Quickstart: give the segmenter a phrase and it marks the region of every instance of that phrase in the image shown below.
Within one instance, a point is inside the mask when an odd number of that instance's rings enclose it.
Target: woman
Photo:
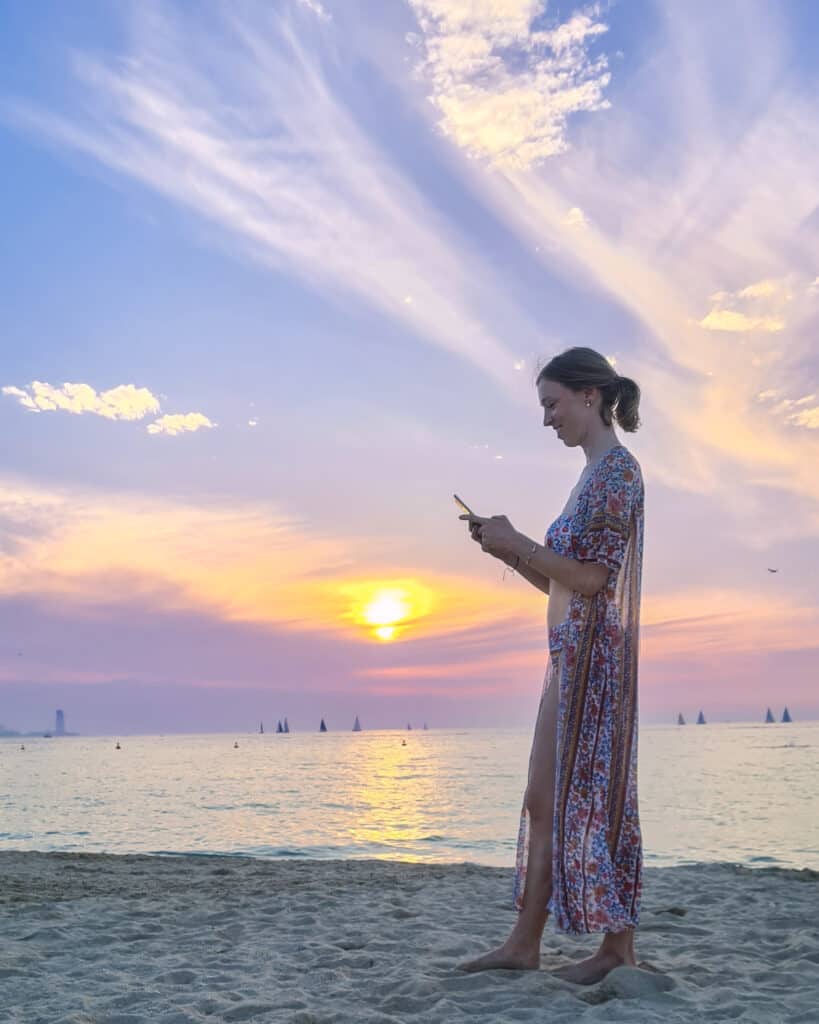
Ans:
[[[552,359],[538,374],[537,389],[546,427],[552,427],[566,447],[582,447],[587,463],[563,510],[548,529],[543,546],[516,531],[505,516],[462,516],[482,550],[502,560],[548,596],[549,661],[536,724],[517,850],[514,903],[520,915],[504,944],[462,967],[471,971],[495,968],[538,969],[542,933],[550,911],[558,929],[572,934],[605,933],[595,956],[555,972],[565,980],[594,985],[617,965],[635,965],[634,930],[638,922],[642,877],[642,848],[637,799],[637,660],[643,536],[643,485],[639,463],[614,435],[613,418],[624,431],[637,430],[640,392],[636,382],[618,375],[605,358],[589,348],[571,348]]]

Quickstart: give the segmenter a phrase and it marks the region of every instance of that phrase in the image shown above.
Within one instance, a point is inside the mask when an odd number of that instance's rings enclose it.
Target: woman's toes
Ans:
[[[525,970],[538,970],[540,963],[539,954],[526,954],[511,950],[502,946],[477,958],[460,964],[458,969],[468,972],[475,972],[494,969]]]
[[[570,964],[553,971],[553,975],[574,984],[591,985],[598,983],[614,968],[623,965],[624,959],[614,954],[598,954],[590,958],[575,964]]]

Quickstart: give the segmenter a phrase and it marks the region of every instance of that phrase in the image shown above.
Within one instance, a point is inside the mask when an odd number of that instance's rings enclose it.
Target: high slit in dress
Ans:
[[[577,496],[574,512],[554,520],[546,535],[546,546],[563,556],[602,564],[610,568],[607,584],[592,598],[573,592],[564,622],[548,631],[549,655],[541,702],[551,686],[558,686],[552,864],[552,895],[548,907],[558,930],[569,933],[616,932],[635,927],[639,920],[643,860],[637,791],[638,700],[637,691],[640,596],[643,543],[644,488],[639,463],[625,447],[617,445],[595,464]],[[523,909],[529,842],[529,814],[523,802],[518,839],[513,900],[517,910]]]

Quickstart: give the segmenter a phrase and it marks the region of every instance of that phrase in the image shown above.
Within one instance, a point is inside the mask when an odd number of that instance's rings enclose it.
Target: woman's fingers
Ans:
[[[487,550],[483,544],[482,526],[489,521],[473,515],[462,514],[458,516],[460,520],[468,520],[468,526],[471,538],[478,543],[480,543],[483,551]]]

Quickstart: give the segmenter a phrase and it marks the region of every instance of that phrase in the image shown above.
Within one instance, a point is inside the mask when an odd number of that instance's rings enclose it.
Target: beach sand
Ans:
[[[267,861],[230,857],[161,857],[0,851],[0,1022],[114,1024],[238,1021],[326,1024],[333,1022],[615,1022],[742,1021],[816,1024],[819,1019],[819,872],[704,865],[647,870],[637,953],[643,968],[619,968],[595,986],[578,987],[552,977],[550,970],[594,951],[598,939],[563,937],[547,924],[540,972],[464,974],[455,965],[501,940],[512,924],[511,871],[470,865],[423,865],[378,861]]]

